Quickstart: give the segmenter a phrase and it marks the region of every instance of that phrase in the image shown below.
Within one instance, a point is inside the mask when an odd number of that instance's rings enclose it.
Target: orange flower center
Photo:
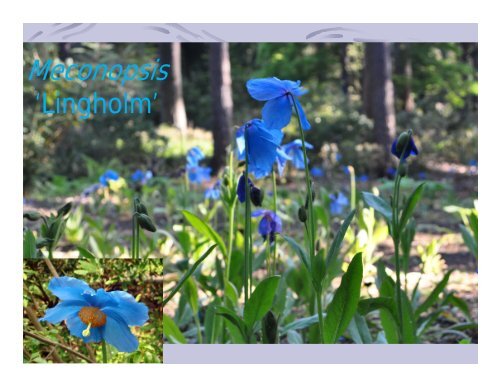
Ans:
[[[82,307],[78,314],[78,315],[82,322],[93,327],[101,327],[105,325],[106,321],[106,316],[99,308],[95,307],[89,307],[85,306],[87,307]]]

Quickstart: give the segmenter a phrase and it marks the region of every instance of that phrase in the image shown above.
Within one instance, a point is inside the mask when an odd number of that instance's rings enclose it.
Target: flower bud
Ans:
[[[404,177],[406,176],[408,171],[408,167],[406,163],[403,162],[402,161],[398,167],[398,172],[399,176]]]
[[[72,207],[72,203],[70,201],[63,206],[57,210],[57,216],[63,216],[67,215],[70,211]]]
[[[260,189],[254,186],[251,186],[250,189],[250,197],[251,201],[255,206],[259,207],[261,206],[264,199],[264,192]]]
[[[402,154],[405,148],[408,144],[410,139],[410,134],[409,136],[408,132],[402,132],[398,138],[396,145],[396,151],[398,154]]]
[[[137,218],[138,222],[141,227],[142,228],[151,232],[156,232],[156,228],[151,219],[148,215],[141,213],[137,213]]]
[[[31,211],[23,213],[23,218],[25,218],[30,221],[36,221],[40,219],[42,217],[40,213],[35,211]]]
[[[263,339],[264,343],[268,343],[273,344],[277,342],[278,333],[278,326],[277,321],[274,315],[271,311],[268,311],[264,317],[262,321],[262,327]]]
[[[305,207],[301,206],[298,211],[298,217],[301,222],[305,223],[307,220],[307,211]]]

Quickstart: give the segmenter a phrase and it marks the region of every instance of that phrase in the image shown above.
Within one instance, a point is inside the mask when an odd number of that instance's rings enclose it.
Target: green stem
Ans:
[[[308,202],[307,208],[308,216],[307,216],[310,227],[309,226],[310,236],[310,243],[309,247],[311,260],[315,254],[315,225],[313,205],[311,183],[307,154],[305,142],[305,136],[303,128],[301,123],[296,100],[293,95],[290,95],[293,101],[294,106],[297,117],[297,120],[301,137],[303,158],[304,160],[304,166],[306,177],[307,192]]]
[[[395,287],[396,295],[396,303],[401,334],[401,342],[404,335],[402,309],[401,289],[400,274],[399,247],[399,231],[398,227],[399,206],[399,187],[400,177],[398,173],[394,184],[393,199],[393,234],[394,250],[394,254],[396,273],[396,289]]]
[[[316,292],[317,309],[318,315],[318,320],[320,339],[320,343],[324,344],[324,324],[323,320],[322,303],[322,297],[321,292]]]
[[[273,209],[275,214],[277,215],[277,193],[276,174],[274,168],[273,169],[272,173],[273,189]],[[276,275],[277,265],[277,244],[278,242],[276,237],[273,244],[273,268],[272,275]]]
[[[245,221],[244,244],[245,265],[244,274],[245,283],[244,288],[244,294],[245,306],[249,297],[249,285],[251,289],[252,268],[251,245],[251,207],[250,196],[249,173],[249,159],[248,138],[248,134],[245,128],[245,176],[244,174],[245,182]]]
[[[227,259],[226,274],[226,279],[229,283],[230,274],[231,260],[233,246],[234,228],[235,207],[236,207],[235,203],[232,203],[229,209],[229,218],[228,251]]]
[[[102,353],[103,363],[107,363],[108,362],[107,357],[107,349],[105,340],[103,338],[102,342],[101,347],[102,345]]]

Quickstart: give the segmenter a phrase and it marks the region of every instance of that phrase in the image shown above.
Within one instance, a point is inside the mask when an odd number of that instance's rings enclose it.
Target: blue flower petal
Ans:
[[[102,340],[102,327],[96,328],[90,328],[90,336],[83,336],[83,331],[87,329],[88,325],[82,322],[78,315],[76,315],[66,320],[66,324],[69,330],[71,335],[77,337],[81,339],[86,343],[93,343],[91,342],[97,343]]]
[[[292,110],[288,96],[284,96],[277,98],[273,99],[266,102],[262,110],[262,116],[264,121],[266,125],[269,129],[280,130],[289,124],[290,120],[291,120]]]
[[[136,301],[134,297],[126,292],[122,291],[112,291],[107,293],[117,302],[117,306],[107,306],[101,309],[105,314],[108,310],[115,312],[123,318],[129,326],[141,326],[149,320],[148,308],[145,304]]]
[[[271,233],[272,227],[270,219],[267,215],[264,215],[259,223],[258,230],[261,236],[265,238]]]
[[[92,294],[96,292],[88,286],[88,284],[81,280],[70,277],[60,277],[58,278],[54,278],[49,282],[48,289],[57,297],[62,300],[85,300],[83,296],[85,294]]]
[[[249,93],[253,98],[259,101],[265,101],[273,99],[284,95],[287,91],[282,81],[275,77],[273,78],[268,78],[252,79],[246,82],[246,86]]]
[[[125,320],[119,314],[112,310],[107,309],[105,312],[106,316],[106,324],[102,328],[103,337],[105,341],[114,346],[119,352],[133,352],[137,350],[139,343],[137,338],[132,333]]]
[[[55,307],[47,309],[44,316],[38,320],[55,324],[59,323],[73,316],[79,312],[81,308],[88,305],[88,303],[84,301],[73,301],[63,301],[57,304]]]
[[[299,118],[302,126],[303,130],[309,130],[311,127],[310,123],[308,121],[301,105],[297,98],[296,101]]]

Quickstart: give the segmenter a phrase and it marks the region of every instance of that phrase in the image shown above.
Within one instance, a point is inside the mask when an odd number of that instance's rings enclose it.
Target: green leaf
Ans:
[[[264,316],[272,307],[274,297],[280,278],[279,276],[273,276],[263,280],[263,281],[259,283],[250,297],[244,309],[243,318],[249,330],[253,330],[257,322],[261,320]]]
[[[443,278],[436,286],[424,302],[415,310],[415,314],[417,317],[426,311],[435,304],[438,300],[439,296],[444,290],[448,282],[450,276],[453,270],[449,270]]]
[[[224,257],[227,257],[227,250],[225,245],[220,235],[208,224],[203,220],[194,214],[188,211],[184,210],[182,212],[187,221],[199,232],[211,240],[216,243]]]
[[[364,317],[357,313],[356,312],[354,316],[351,320],[347,329],[354,343],[359,344],[369,344],[373,343],[373,340]]]
[[[172,298],[181,288],[185,282],[194,272],[197,268],[210,254],[216,246],[217,245],[213,245],[209,247],[209,248],[193,265],[182,277],[177,284],[170,292],[168,296],[163,300],[163,305],[166,305]]]
[[[163,333],[166,339],[172,343],[179,343],[183,344],[187,343],[185,338],[173,320],[167,315],[163,313]]]
[[[248,339],[247,328],[246,328],[244,320],[240,317],[232,310],[226,307],[222,306],[216,306],[215,309],[217,315],[221,315],[223,317],[227,320],[238,329],[242,336]]]
[[[283,332],[286,332],[292,330],[299,330],[307,328],[318,323],[319,318],[317,314],[312,316],[299,319],[297,319],[294,321],[288,324],[283,327]]]
[[[384,307],[380,308],[380,316],[382,327],[383,327],[386,339],[389,344],[395,344],[399,343],[399,332],[397,312],[394,303],[394,309],[388,309]],[[394,281],[386,274],[382,264],[379,264],[378,275],[381,279],[379,290],[381,297],[393,299],[394,297]]]
[[[97,260],[97,258],[89,251],[86,248],[77,246],[77,250],[79,251],[80,256],[90,260]]]
[[[415,316],[410,302],[405,292],[400,289],[402,304],[403,330],[402,343],[408,344],[417,343],[416,333],[416,329]]]
[[[198,302],[198,289],[196,283],[192,277],[189,277],[185,283],[184,290],[186,294],[189,304],[194,314],[197,314],[199,309]]]
[[[402,231],[406,225],[406,224],[412,215],[414,211],[417,204],[421,198],[423,192],[424,184],[426,183],[422,183],[416,188],[409,198],[404,209],[403,210],[399,224],[400,231]]]
[[[289,330],[287,333],[287,340],[289,344],[303,344],[303,341],[301,336],[297,331],[293,330]]]
[[[389,297],[379,297],[377,298],[373,298],[361,299],[358,304],[358,311],[361,315],[365,315],[371,312],[376,310],[385,309],[389,311],[394,317],[396,314],[396,309],[395,304],[393,299]]]
[[[343,240],[351,222],[355,215],[356,211],[354,208],[348,215],[344,220],[338,232],[335,236],[334,240],[327,254],[326,261],[326,268],[328,272],[333,268],[334,264],[338,257]]]
[[[26,259],[32,259],[36,258],[37,251],[36,246],[36,240],[34,235],[31,230],[27,230],[24,234],[23,247],[23,258]]]
[[[312,262],[311,271],[312,281],[315,288],[316,292],[321,293],[322,291],[322,283],[326,273],[326,269],[324,255],[324,249],[321,249],[315,256]]]
[[[343,276],[339,287],[335,293],[334,298],[328,306],[326,311],[325,328],[324,334],[326,343],[335,343],[347,328],[356,311],[360,295],[361,283],[363,275],[363,270],[362,253],[357,253],[352,260],[346,272]]]
[[[477,258],[478,256],[478,245],[474,237],[471,233],[464,225],[460,225],[459,227],[462,235],[463,240],[465,244],[471,253]]]
[[[368,192],[362,192],[363,199],[368,206],[371,207],[385,218],[388,223],[390,223],[392,219],[392,210],[389,204],[384,200],[380,197]]]
[[[236,307],[238,304],[238,292],[235,286],[229,281],[225,280],[225,295],[230,302]]]
[[[306,253],[302,247],[292,238],[287,236],[282,235],[282,236],[288,243],[291,247],[297,254],[309,272],[311,271],[309,260]]]
[[[456,295],[451,295],[448,299],[449,303],[458,308],[466,317],[469,322],[472,322],[472,318],[467,302],[462,299],[455,296]]]

